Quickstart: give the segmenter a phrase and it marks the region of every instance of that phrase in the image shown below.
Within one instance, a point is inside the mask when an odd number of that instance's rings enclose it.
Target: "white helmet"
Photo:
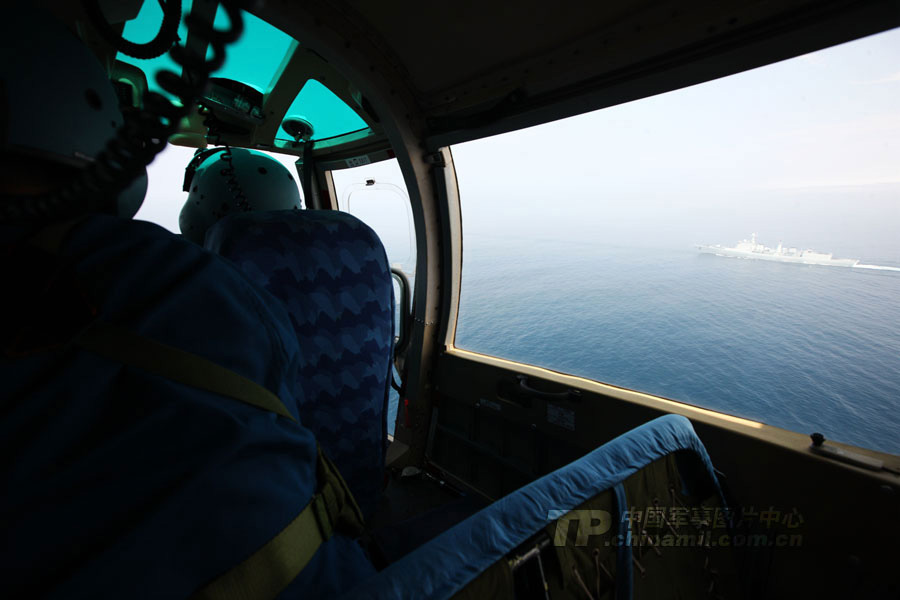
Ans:
[[[88,48],[54,17],[40,12],[23,2],[4,8],[4,17],[0,22],[0,36],[4,41],[0,54],[0,104],[6,112],[0,118],[0,141],[4,153],[82,168],[91,163],[124,122],[116,94],[104,69]],[[138,210],[145,194],[147,182],[145,174],[119,195],[119,214],[130,217]]]
[[[235,212],[301,209],[300,193],[294,177],[282,163],[263,153],[240,148],[218,148],[198,152],[186,169],[184,190],[190,192],[179,216],[179,228],[184,236],[199,244],[203,244],[207,230],[220,219]]]

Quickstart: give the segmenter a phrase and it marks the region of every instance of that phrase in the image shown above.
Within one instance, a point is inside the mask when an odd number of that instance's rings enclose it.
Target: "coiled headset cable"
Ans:
[[[128,40],[114,30],[105,18],[97,0],[88,0],[82,2],[85,11],[92,23],[103,38],[113,47],[127,56],[138,59],[153,59],[165,54],[178,40],[178,26],[180,18],[182,4],[181,0],[158,0],[163,12],[163,20],[159,31],[152,41],[145,43],[135,43]]]
[[[189,15],[184,18],[189,31],[207,44],[199,44],[200,52],[213,51],[208,61],[203,54],[197,54],[176,43],[171,46],[169,57],[184,70],[184,79],[171,70],[163,70],[156,74],[156,81],[161,88],[179,99],[180,105],[173,103],[160,93],[149,91],[144,95],[144,109],[124,114],[124,123],[91,164],[83,169],[71,183],[51,193],[39,196],[6,198],[0,204],[0,222],[32,222],[65,220],[93,212],[109,211],[115,204],[117,196],[130,185],[165,147],[170,136],[177,131],[181,119],[187,116],[203,93],[210,74],[220,68],[225,58],[225,47],[239,38],[243,31],[243,21],[240,9],[234,0],[224,0],[221,4],[228,16],[229,27],[219,31],[212,24]],[[168,0],[163,6],[167,16],[156,39],[165,38],[163,31],[176,13],[181,13],[181,0]],[[90,18],[102,20],[97,26],[99,30],[109,29],[96,0],[84,0]],[[125,41],[120,37],[112,43],[119,44]]]

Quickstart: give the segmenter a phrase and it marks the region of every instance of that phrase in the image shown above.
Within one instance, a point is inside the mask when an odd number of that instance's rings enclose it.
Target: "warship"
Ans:
[[[703,253],[714,254],[718,256],[751,259],[824,266],[853,267],[858,265],[859,259],[834,258],[832,254],[819,252],[809,249],[803,250],[793,247],[785,247],[780,241],[775,249],[762,244],[757,241],[757,234],[753,233],[749,240],[742,240],[733,247],[724,247],[720,245],[699,245],[698,249]]]

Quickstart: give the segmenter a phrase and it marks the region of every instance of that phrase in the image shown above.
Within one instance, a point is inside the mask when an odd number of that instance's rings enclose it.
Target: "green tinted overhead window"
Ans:
[[[365,129],[368,125],[361,117],[342,100],[324,85],[311,78],[302,88],[288,110],[285,116],[301,116],[313,124],[314,130],[313,140],[319,140],[329,138]],[[290,140],[289,136],[280,130],[276,139]]]
[[[240,39],[226,48],[226,58],[224,66],[213,75],[239,81],[266,92],[292,42],[291,37],[251,14],[243,11],[244,31]],[[142,44],[152,39],[158,33],[162,20],[162,9],[157,1],[145,1],[137,18],[125,24],[124,39]],[[155,81],[155,74],[162,69],[168,69],[180,74],[182,70],[166,55],[148,60],[141,60],[128,57],[119,52],[117,59],[136,65],[147,75],[149,85],[152,90],[161,91]],[[220,6],[216,14],[215,27],[223,29],[228,27],[228,16]],[[187,30],[182,20],[178,30],[181,43],[187,41]],[[184,15],[190,12],[192,4],[191,0],[186,0],[181,4]]]
[[[264,93],[269,91],[284,59],[296,43],[291,37],[255,16],[244,11],[244,31],[240,39],[226,48],[226,61],[213,76],[235,80],[251,86]],[[303,86],[285,116],[302,116],[312,123],[315,131],[313,139],[320,140],[366,129],[367,124],[352,108],[320,82],[310,79]],[[158,1],[146,0],[137,18],[127,22],[123,34],[126,40],[144,44],[156,36],[162,23],[163,13]],[[166,54],[150,60],[129,58],[120,52],[116,59],[136,65],[145,72],[151,90],[162,91],[156,83],[155,76],[158,71],[168,69],[180,74],[182,70]],[[228,28],[228,16],[220,6],[216,14],[215,26],[220,29]],[[186,43],[188,34],[182,18],[179,28],[180,43]],[[182,4],[183,16],[191,12],[192,0],[184,0]],[[291,141],[279,128],[278,139]]]

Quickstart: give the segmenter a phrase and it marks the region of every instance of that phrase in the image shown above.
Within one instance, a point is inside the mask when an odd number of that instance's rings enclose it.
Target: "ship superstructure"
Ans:
[[[831,253],[824,253],[809,249],[803,250],[793,247],[785,247],[780,241],[775,249],[762,244],[757,241],[757,234],[753,233],[749,240],[742,240],[733,247],[726,247],[719,245],[699,245],[698,249],[703,253],[715,254],[719,256],[804,264],[828,266],[853,267],[859,263],[859,259],[834,258]]]

